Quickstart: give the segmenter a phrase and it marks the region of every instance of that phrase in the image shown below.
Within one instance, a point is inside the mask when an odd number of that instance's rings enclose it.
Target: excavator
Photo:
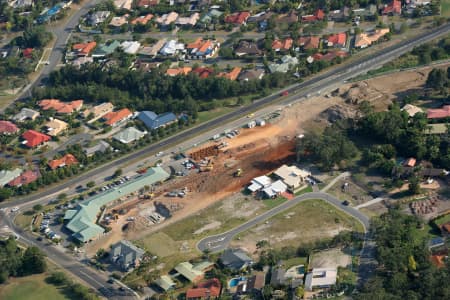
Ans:
[[[233,177],[241,177],[243,172],[241,168],[237,169],[233,174]]]

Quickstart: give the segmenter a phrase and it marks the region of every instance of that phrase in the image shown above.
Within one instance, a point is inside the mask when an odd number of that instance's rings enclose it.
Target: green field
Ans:
[[[447,17],[449,17],[450,15],[450,0],[441,0],[441,12],[442,16]]]
[[[209,111],[203,111],[198,113],[198,117],[197,121],[198,123],[202,123],[218,117],[225,114],[230,112],[236,109],[235,107],[222,107]]]
[[[45,283],[45,279],[46,275],[41,274],[39,275],[35,275],[19,278],[15,278],[9,279],[7,285],[0,285],[0,299],[17,300],[59,300],[74,299],[65,295],[64,292],[53,285]]]
[[[287,199],[283,197],[276,197],[278,198],[271,199],[267,199],[263,200],[263,203],[270,209],[271,209],[287,201]]]

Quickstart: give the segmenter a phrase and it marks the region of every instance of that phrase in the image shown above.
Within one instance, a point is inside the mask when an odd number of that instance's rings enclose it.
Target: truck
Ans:
[[[288,96],[289,94],[289,92],[287,91],[283,91],[281,94],[281,96]]]

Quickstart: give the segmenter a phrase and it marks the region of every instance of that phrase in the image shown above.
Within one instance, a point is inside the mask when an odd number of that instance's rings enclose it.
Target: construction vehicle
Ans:
[[[233,174],[234,177],[241,177],[242,175],[242,169],[240,168],[236,170]]]
[[[208,172],[213,170],[213,161],[210,159],[208,159],[206,164],[201,164],[199,168],[200,172]]]

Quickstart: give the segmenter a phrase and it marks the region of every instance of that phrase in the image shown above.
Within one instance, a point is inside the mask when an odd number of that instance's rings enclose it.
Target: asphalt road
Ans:
[[[355,218],[363,225],[365,231],[366,233],[370,225],[369,220],[365,215],[352,207],[343,205],[340,200],[328,194],[320,192],[312,192],[310,193],[303,194],[291,200],[287,201],[260,215],[222,234],[207,237],[198,242],[197,247],[202,252],[206,250],[210,251],[212,253],[219,252],[225,250],[234,237],[240,233],[246,231],[260,223],[261,223],[288,209],[289,209],[306,200],[319,199],[326,201]]]
[[[0,207],[9,207],[44,198],[48,195],[56,193],[61,190],[78,185],[80,181],[92,178],[97,178],[97,175],[116,168],[129,161],[144,158],[160,151],[168,149],[170,146],[178,144],[204,132],[225,124],[233,120],[260,109],[273,103],[281,101],[281,103],[286,104],[294,102],[320,91],[325,90],[327,87],[334,86],[359,74],[364,73],[371,69],[375,68],[409,51],[414,47],[446,34],[450,29],[450,24],[446,24],[438,28],[435,28],[428,32],[412,39],[404,41],[383,50],[369,57],[364,57],[348,64],[340,66],[301,83],[292,85],[284,90],[289,92],[290,96],[284,99],[277,93],[253,102],[252,104],[240,108],[236,111],[229,113],[195,127],[191,128],[157,143],[141,149],[133,153],[118,159],[107,164],[70,179],[59,185],[48,188],[44,191],[22,197],[18,199],[1,204]]]

